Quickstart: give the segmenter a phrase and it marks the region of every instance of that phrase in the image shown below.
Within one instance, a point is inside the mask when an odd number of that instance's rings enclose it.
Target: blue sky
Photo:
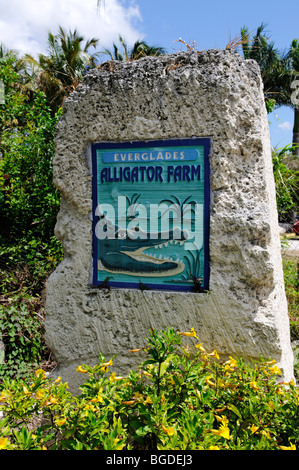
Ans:
[[[180,43],[174,42],[180,38],[190,44],[195,43],[199,49],[225,48],[229,41],[239,35],[241,26],[247,25],[249,31],[255,32],[257,27],[264,22],[267,26],[265,30],[272,41],[279,50],[286,51],[294,38],[299,38],[299,0],[288,0],[284,2],[276,0],[252,0],[248,2],[244,2],[229,0],[224,1],[180,0],[137,0],[142,18],[142,30],[144,34],[144,39],[151,44],[156,44],[165,47],[169,53],[180,49]],[[292,142],[293,110],[287,107],[277,108],[277,109],[269,115],[271,142],[272,146],[280,148]]]
[[[102,0],[102,7],[97,10],[97,0],[4,0],[0,0],[0,41],[8,47],[35,55],[41,52],[46,52],[48,32],[56,33],[60,24],[66,29],[76,29],[87,38],[94,37],[99,38],[99,50],[112,47],[112,42],[116,42],[120,33],[130,46],[138,39],[143,39],[150,44],[162,46],[170,53],[186,48],[176,41],[180,38],[190,44],[195,43],[198,49],[225,48],[229,41],[239,35],[241,26],[246,25],[253,33],[261,23],[267,24],[266,31],[278,49],[287,50],[292,40],[299,37],[299,0],[253,0],[246,2],[227,0]],[[286,108],[279,108],[269,115],[271,142],[273,146],[281,147],[292,142],[293,110]]]

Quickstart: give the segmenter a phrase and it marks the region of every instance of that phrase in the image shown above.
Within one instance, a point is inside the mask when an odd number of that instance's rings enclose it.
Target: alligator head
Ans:
[[[106,238],[99,241],[99,256],[98,269],[112,273],[123,274],[135,276],[173,276],[179,274],[184,270],[185,266],[179,259],[173,260],[169,258],[146,253],[146,250],[150,248],[158,249],[174,243],[182,245],[188,238],[188,231],[177,228],[164,232],[151,233],[147,234],[136,227],[131,230],[118,228],[113,238]]]

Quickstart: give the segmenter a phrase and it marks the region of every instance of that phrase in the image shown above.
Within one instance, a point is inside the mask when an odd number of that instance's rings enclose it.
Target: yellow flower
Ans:
[[[102,403],[104,400],[102,395],[100,394],[103,392],[103,388],[101,387],[98,392],[97,396],[91,400],[91,402],[96,403]]]
[[[9,442],[8,438],[0,437],[0,448],[1,450],[6,448],[9,443]]]
[[[45,406],[54,405],[52,404],[56,404],[60,401],[58,399],[50,395],[49,399],[44,404]]]
[[[61,418],[63,419],[57,420],[56,424],[59,426],[61,426],[66,423],[66,418]]]
[[[211,431],[213,434],[223,438],[228,439],[230,438],[229,432],[229,428],[225,426],[220,426],[219,430],[216,430],[212,429]]]
[[[208,385],[212,386],[216,386],[216,384],[210,380],[211,376],[210,376],[206,378],[205,381]]]
[[[224,407],[220,409],[216,409],[215,412],[221,412],[227,409],[227,407]]]
[[[31,395],[30,391],[29,391],[25,385],[23,385],[23,393],[27,396]]]
[[[8,393],[4,390],[3,390],[0,395],[0,402],[8,400],[6,399],[10,397],[9,396]]]
[[[116,376],[116,374],[117,373],[113,372],[110,377],[110,382],[118,381],[123,379],[125,377],[120,376]]]
[[[191,328],[190,332],[180,332],[179,334],[183,336],[191,337],[195,337],[197,340],[198,338],[194,329],[195,328]]]
[[[261,431],[261,434],[265,436],[269,439],[271,439],[270,432],[266,429],[265,429]]]
[[[206,352],[203,346],[201,345],[204,343],[199,343],[201,344],[195,345],[196,348],[200,350],[200,351],[205,353]]]
[[[250,428],[250,429],[253,435],[259,428],[259,427],[253,424]]]
[[[207,353],[208,356],[214,356],[218,359],[219,359],[219,355],[217,351],[214,349],[215,350],[211,353]]]
[[[127,405],[131,405],[135,403],[135,400],[130,400],[122,402],[123,404]]]
[[[233,358],[230,356],[229,355],[229,360],[225,362],[225,364],[232,368],[238,367],[237,366],[237,361]]]
[[[99,392],[96,397],[91,400],[91,402],[96,403],[101,403],[105,400],[103,398],[100,394]]]
[[[143,400],[144,398],[144,396],[138,392],[136,392],[133,396],[134,399],[139,402]]]
[[[81,365],[77,367],[76,372],[85,373],[89,372],[85,369],[84,369]]]
[[[102,364],[102,366],[106,367],[111,366],[113,365],[113,361],[111,360],[110,360],[107,362]]]
[[[86,413],[90,410],[91,411],[96,411],[96,408],[92,405],[88,403],[84,408],[84,410],[86,410],[85,416],[86,415],[87,417],[88,413]]]
[[[217,446],[211,445],[209,448],[209,450],[219,450],[221,449]]]
[[[215,435],[228,439],[230,438],[228,424],[228,418],[224,415],[219,416],[215,415],[216,418],[221,424],[220,428],[217,430],[212,429],[211,432]]]
[[[272,366],[274,367],[270,367],[268,368],[271,373],[275,375],[281,375],[281,369],[277,366]]]
[[[53,382],[55,383],[59,383],[61,381],[61,377],[60,376]]]
[[[35,394],[35,398],[38,399],[42,399],[44,396],[46,392],[46,390],[44,389],[39,389]]]
[[[44,370],[40,369],[36,370],[35,373],[37,378],[46,379],[46,374]]]
[[[223,426],[227,427],[228,423],[229,422],[227,417],[225,415],[221,415],[221,417],[216,415],[215,414],[216,419],[220,422],[221,422]]]
[[[125,445],[126,444],[121,444],[117,446],[115,450],[122,450]],[[112,447],[114,447],[120,440],[116,438],[113,443]]]
[[[170,427],[166,427],[162,424],[161,426],[163,431],[169,436],[171,437],[172,436],[175,434],[174,428]]]
[[[289,447],[285,446],[278,446],[280,449],[285,450],[296,450],[296,446],[294,444],[290,444],[290,445]]]
[[[152,377],[152,374],[146,371],[143,371],[143,375],[148,377]]]
[[[264,364],[268,364],[269,365],[277,363],[276,362],[276,361],[274,358],[273,360],[264,362]]]
[[[254,390],[258,390],[259,388],[257,386],[257,382],[255,381],[251,381],[249,384],[252,389]]]
[[[135,353],[140,351],[144,349],[144,347],[141,348],[133,349],[128,350],[131,351],[129,352]]]
[[[144,404],[153,404],[152,400],[148,395],[146,399],[144,402]]]

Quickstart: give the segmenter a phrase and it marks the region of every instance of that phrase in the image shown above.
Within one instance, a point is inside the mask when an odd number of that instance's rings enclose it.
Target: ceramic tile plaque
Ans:
[[[92,148],[93,182],[93,285],[117,287],[200,292],[208,290],[209,272],[209,161],[210,139],[187,139],[123,143],[95,143]]]

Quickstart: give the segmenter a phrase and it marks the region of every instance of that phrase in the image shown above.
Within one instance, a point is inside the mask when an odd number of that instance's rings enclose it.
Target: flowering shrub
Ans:
[[[94,367],[82,364],[77,368],[77,372],[86,375],[86,380],[81,387],[81,395],[73,396],[68,390],[67,383],[62,383],[60,378],[54,381],[48,378],[43,370],[37,370],[31,381],[5,379],[0,387],[0,409],[3,414],[0,424],[0,449],[38,450],[42,449],[97,450],[215,450],[219,449],[236,450],[295,450],[299,443],[299,417],[298,412],[299,392],[295,384],[279,382],[280,371],[275,362],[262,359],[255,364],[246,364],[243,360],[231,357],[222,362],[216,350],[209,353],[199,341],[195,331],[177,333],[171,328],[164,331],[152,331],[144,347],[131,350],[131,354],[137,354],[141,350],[146,353],[146,358],[136,371],[132,371],[124,377],[112,372],[114,358],[107,361],[101,354],[98,364]]]

